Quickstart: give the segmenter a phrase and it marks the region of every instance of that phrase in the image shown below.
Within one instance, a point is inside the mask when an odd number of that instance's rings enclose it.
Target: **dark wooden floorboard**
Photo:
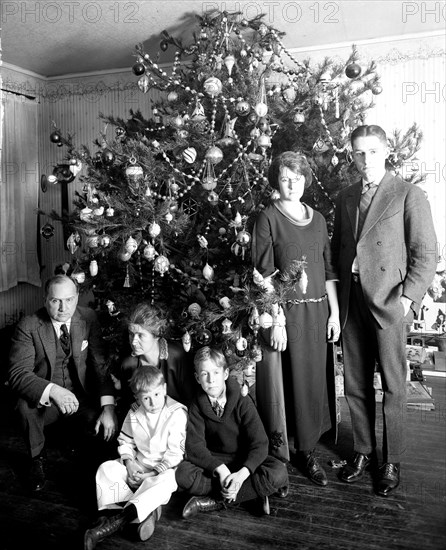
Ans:
[[[320,489],[303,477],[297,469],[289,464],[290,492],[287,499],[271,498],[271,516],[261,516],[249,505],[182,520],[181,510],[188,497],[185,493],[175,493],[168,505],[163,507],[163,514],[150,541],[142,543],[136,539],[134,530],[127,530],[100,543],[97,550],[136,550],[150,547],[159,550],[203,550],[210,547],[219,550],[289,549],[306,550],[321,549],[338,550],[446,550],[446,545],[446,379],[429,378],[427,383],[433,387],[436,411],[408,410],[409,441],[405,460],[402,466],[402,480],[400,488],[386,500],[373,494],[372,474],[368,472],[362,481],[350,486],[337,479],[338,470],[330,467],[329,461],[347,458],[352,450],[351,432],[348,408],[343,399],[341,406],[342,419],[336,445],[328,439],[319,444],[318,453],[327,470],[329,485]],[[83,546],[83,533],[95,517],[94,468],[85,469],[56,448],[49,448],[49,483],[44,492],[33,494],[28,493],[25,485],[26,459],[23,445],[7,400],[0,400],[0,550],[14,550],[18,548],[44,548],[48,550],[81,550]],[[377,423],[382,422],[378,406]]]

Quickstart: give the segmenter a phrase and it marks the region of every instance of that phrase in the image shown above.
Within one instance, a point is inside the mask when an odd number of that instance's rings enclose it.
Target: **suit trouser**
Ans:
[[[44,448],[45,442],[45,435],[44,430],[46,426],[53,424],[62,419],[66,424],[66,431],[71,435],[78,435],[82,433],[93,436],[95,423],[100,413],[84,399],[79,398],[79,407],[77,411],[71,415],[66,416],[61,413],[56,405],[38,407],[30,406],[28,402],[24,399],[19,399],[17,403],[17,408],[26,445],[31,456],[32,457],[38,456]]]
[[[289,485],[287,469],[284,463],[269,455],[265,460],[244,482],[238,492],[235,503],[239,503],[254,499],[258,497],[268,496],[274,493],[280,488]],[[218,477],[213,477],[211,472],[206,471],[202,468],[197,466],[189,461],[185,460],[178,467],[176,473],[176,479],[179,486],[193,495],[202,496],[211,494],[217,499],[221,499],[221,489]],[[237,470],[230,467],[231,472]]]
[[[345,393],[351,416],[354,450],[363,454],[368,454],[375,450],[377,444],[375,428],[376,416],[375,390],[373,385],[376,360],[381,374],[383,394],[382,406],[383,418],[382,450],[384,462],[396,463],[400,461],[405,450],[406,409],[407,405],[406,383],[407,367],[405,351],[407,328],[411,321],[411,313],[386,329],[379,328],[369,310],[365,301],[360,283],[352,280],[348,316],[342,335],[343,348]]]
[[[116,504],[125,502],[128,505],[133,504],[137,511],[138,517],[135,523],[143,522],[151,512],[160,506],[168,503],[172,494],[177,488],[177,484],[175,480],[175,471],[171,468],[155,476],[144,479],[140,486],[134,492],[127,483],[127,467],[119,460],[112,460],[101,464],[96,475],[96,489],[98,508],[99,510],[108,509],[122,509],[122,505]]]

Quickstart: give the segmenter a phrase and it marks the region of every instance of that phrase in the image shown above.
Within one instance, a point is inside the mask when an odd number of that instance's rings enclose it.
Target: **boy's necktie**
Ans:
[[[213,405],[212,404],[212,408],[217,416],[218,417],[220,418],[223,415],[224,409],[218,402],[219,401],[215,401]]]
[[[64,352],[67,356],[70,355],[71,351],[71,345],[70,336],[66,324],[62,324],[60,328],[61,330],[60,339],[60,343],[62,348]]]

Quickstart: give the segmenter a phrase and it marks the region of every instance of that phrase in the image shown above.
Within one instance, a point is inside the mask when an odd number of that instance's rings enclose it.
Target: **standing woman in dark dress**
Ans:
[[[135,369],[142,365],[155,366],[161,370],[166,381],[168,396],[188,406],[194,394],[196,386],[194,375],[193,357],[188,356],[181,343],[166,339],[167,320],[159,308],[148,303],[143,302],[135,307],[130,313],[127,322],[129,341],[132,353],[124,359],[118,371],[114,373],[114,381],[119,392],[120,398],[118,402],[119,416],[125,415],[134,401],[133,395],[129,387],[129,382]]]
[[[329,239],[324,217],[301,201],[304,190],[312,181],[311,169],[305,157],[296,152],[285,152],[274,158],[269,170],[269,183],[280,192],[280,198],[259,214],[254,227],[252,252],[254,266],[267,281],[288,273],[293,261],[303,262],[304,270],[298,282],[288,294],[283,308],[278,304],[273,305],[273,326],[262,333],[267,345],[262,360],[256,366],[256,394],[259,411],[269,436],[272,454],[285,461],[290,459],[288,435],[293,436],[297,463],[305,475],[318,485],[325,486],[327,482],[326,473],[315,456],[314,449],[322,434],[332,428],[327,389],[327,341],[336,341],[339,337],[340,326],[336,287],[336,274],[331,264]]]

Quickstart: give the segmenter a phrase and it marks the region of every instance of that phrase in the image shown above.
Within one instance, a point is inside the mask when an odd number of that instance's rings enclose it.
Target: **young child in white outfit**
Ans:
[[[85,532],[84,550],[92,550],[98,542],[118,531],[127,523],[136,523],[140,540],[147,540],[153,535],[156,520],[161,516],[161,505],[167,504],[172,494],[177,488],[175,477],[175,469],[184,457],[187,416],[187,410],[185,406],[167,396],[165,379],[161,371],[154,366],[140,366],[134,373],[130,381],[130,387],[137,402],[132,406],[125,419],[118,440],[118,452],[121,458],[105,462],[99,467],[96,476],[98,510],[117,509],[121,511],[110,518],[101,517],[95,526]]]

